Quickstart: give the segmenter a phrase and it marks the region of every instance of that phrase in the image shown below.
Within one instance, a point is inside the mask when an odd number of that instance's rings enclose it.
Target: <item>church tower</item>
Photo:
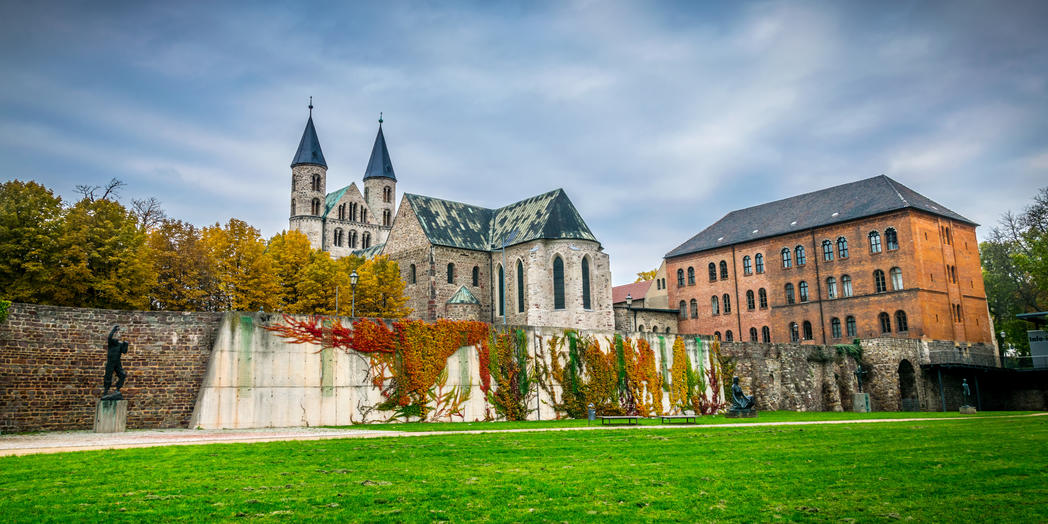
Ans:
[[[291,164],[292,172],[290,214],[290,229],[301,231],[309,237],[312,247],[323,250],[325,201],[326,195],[326,175],[327,167],[312,119],[312,102],[310,97],[309,116],[298,149]]]
[[[383,119],[380,114],[378,131],[363,180],[364,188],[364,198],[371,214],[368,218],[368,222],[384,228],[390,227],[395,216],[396,196],[396,179],[390,156],[386,144],[382,128]],[[388,229],[380,234],[379,242],[384,242]]]

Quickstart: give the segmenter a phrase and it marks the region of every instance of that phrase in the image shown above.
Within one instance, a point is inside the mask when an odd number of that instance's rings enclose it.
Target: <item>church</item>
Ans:
[[[334,191],[327,192],[327,166],[312,117],[313,105],[292,164],[290,228],[306,234],[313,248],[327,251],[334,257],[384,255],[399,263],[412,318],[431,320],[442,318],[483,321],[499,324],[610,330],[614,328],[609,257],[562,188],[492,209],[417,194],[405,194],[396,205],[396,176],[382,128],[382,118],[360,188],[355,181]]]

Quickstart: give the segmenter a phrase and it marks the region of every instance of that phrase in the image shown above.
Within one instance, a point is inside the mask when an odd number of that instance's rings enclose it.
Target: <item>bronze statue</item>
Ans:
[[[865,373],[865,371],[862,367],[861,363],[859,363],[854,373],[856,377],[857,381],[857,388],[859,393],[863,393],[863,387],[862,377]]]
[[[755,404],[754,396],[745,396],[739,383],[739,379],[737,376],[733,378],[733,383],[731,388],[732,400],[731,411],[741,411],[752,410]]]
[[[107,338],[107,356],[104,379],[104,390],[102,396],[102,400],[119,400],[123,399],[121,389],[125,381],[127,374],[122,367],[121,362],[121,355],[128,352],[128,342],[122,342],[117,339],[116,335],[121,326],[115,325]],[[118,378],[115,388],[117,391],[112,394],[108,394],[112,383],[112,376],[115,372]]]
[[[971,395],[970,388],[966,380],[967,379],[962,379],[962,386],[964,405],[969,407],[971,404]]]

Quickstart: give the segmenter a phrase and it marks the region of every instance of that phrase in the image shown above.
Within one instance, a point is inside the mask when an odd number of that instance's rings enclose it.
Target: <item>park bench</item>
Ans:
[[[631,425],[638,424],[640,417],[636,416],[601,416],[602,425],[609,424],[622,424]]]
[[[681,414],[679,415],[662,415],[661,420],[662,424],[666,424],[673,423],[678,421],[686,424],[690,423],[693,424],[697,423],[697,415],[691,414]]]

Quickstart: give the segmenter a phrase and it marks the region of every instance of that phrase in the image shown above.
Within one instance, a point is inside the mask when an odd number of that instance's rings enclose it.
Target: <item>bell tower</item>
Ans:
[[[368,222],[387,229],[381,234],[379,241],[383,242],[395,215],[396,199],[396,178],[382,129],[383,119],[380,112],[379,127],[370,158],[363,179],[365,200],[369,210]]]
[[[318,249],[323,249],[325,200],[326,196],[326,175],[327,167],[312,119],[312,97],[310,97],[309,116],[299,146],[291,164],[292,175],[291,186],[290,218],[289,223],[290,229],[301,231],[308,236],[312,247]]]

